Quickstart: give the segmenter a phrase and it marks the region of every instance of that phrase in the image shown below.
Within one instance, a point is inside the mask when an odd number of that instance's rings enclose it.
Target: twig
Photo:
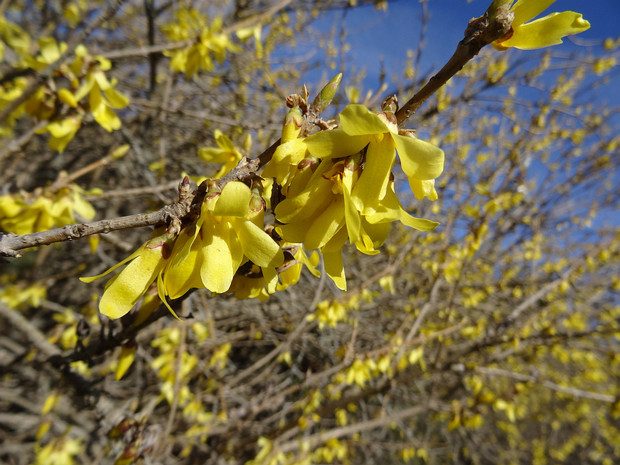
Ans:
[[[612,395],[602,394],[585,390],[563,386],[548,380],[540,380],[538,377],[517,373],[502,369],[483,367],[476,367],[474,370],[479,373],[488,376],[501,376],[511,378],[519,381],[536,383],[553,390],[581,398],[585,398],[609,403],[613,403],[616,401],[616,397]]]
[[[460,41],[454,54],[441,70],[430,79],[428,83],[413,96],[396,114],[397,121],[399,125],[413,115],[421,105],[450,79],[464,67],[466,63],[476,56],[483,47],[504,36],[510,31],[513,15],[507,10],[497,12],[491,20],[487,11],[482,17],[471,19],[466,30],[464,39]]]
[[[304,443],[308,445],[310,451],[320,444],[332,439],[336,439],[342,437],[388,425],[394,421],[401,420],[433,408],[425,404],[424,406],[414,406],[391,415],[387,415],[382,417],[367,421],[349,425],[323,432],[316,433],[304,438]],[[291,452],[299,447],[299,439],[286,442],[277,448],[278,452],[286,453]]]
[[[33,345],[36,348],[48,357],[51,357],[60,354],[60,350],[54,345],[49,342],[45,336],[41,333],[39,329],[35,326],[19,312],[12,309],[0,301],[0,316],[9,322],[14,326],[20,329],[23,333]]]
[[[175,219],[182,219],[192,212],[192,207],[196,204],[200,205],[206,190],[206,185],[201,185],[194,193],[185,198],[151,213],[126,216],[113,219],[101,220],[93,223],[68,225],[64,227],[20,236],[15,234],[0,235],[0,257],[20,257],[21,255],[18,251],[27,248],[78,239],[95,234],[105,233],[118,230],[166,224]]]
[[[166,51],[183,48],[188,46],[195,42],[196,38],[192,38],[187,40],[147,46],[143,46],[132,48],[99,53],[97,55],[113,60],[113,59],[128,58],[138,56],[149,56]],[[248,18],[222,30],[222,34],[226,35],[234,32],[240,29],[254,25],[259,23],[266,19],[271,20],[276,13],[290,4],[292,0],[283,0],[261,14]]]

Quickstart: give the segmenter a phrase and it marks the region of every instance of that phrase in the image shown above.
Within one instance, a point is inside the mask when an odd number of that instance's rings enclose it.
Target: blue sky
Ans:
[[[372,6],[350,10],[347,14],[348,35],[346,41],[352,45],[351,50],[347,55],[347,63],[360,65],[365,62],[368,75],[367,84],[374,88],[378,74],[377,63],[383,58],[387,70],[399,71],[405,59],[407,49],[415,49],[418,41],[421,10],[418,0],[400,0],[389,4],[387,12],[377,11]],[[423,73],[429,69],[438,70],[449,58],[453,52],[457,43],[461,40],[469,19],[482,15],[492,0],[474,0],[469,3],[465,0],[429,0],[430,21],[427,27],[425,52],[422,57],[421,66]],[[550,12],[570,10],[579,12],[592,24],[591,29],[577,36],[580,42],[595,43],[607,37],[619,37],[620,0],[557,0],[543,15]],[[556,46],[568,50],[574,46],[569,39],[565,39],[565,45]]]

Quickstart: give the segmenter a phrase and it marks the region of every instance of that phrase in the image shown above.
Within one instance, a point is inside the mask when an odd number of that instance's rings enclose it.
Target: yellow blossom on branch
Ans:
[[[542,48],[563,43],[561,38],[582,32],[590,28],[590,23],[578,13],[570,11],[552,13],[546,16],[530,21],[549,7],[556,0],[518,0],[512,4],[510,10],[514,15],[511,30],[508,35],[493,42],[492,45],[499,50],[505,50],[511,47],[525,50]]]
[[[443,170],[444,156],[443,151],[437,147],[416,137],[412,132],[399,130],[393,117],[392,103],[389,98],[380,114],[375,114],[362,105],[348,105],[340,115],[341,129],[320,132],[308,137],[305,142],[311,154],[323,159],[351,155],[359,152],[367,146],[364,171],[352,195],[352,200],[359,209],[363,204],[366,212],[371,212],[375,205],[383,199],[386,193],[397,150],[402,168],[408,178],[411,187],[417,198],[422,198],[433,190],[422,186],[420,181],[431,181],[438,177]]]
[[[101,313],[111,318],[120,318],[131,310],[145,294],[151,285],[155,282],[160,300],[167,305],[166,298],[177,299],[193,288],[205,288],[216,293],[232,292],[233,279],[241,266],[247,264],[256,266],[261,277],[259,292],[264,286],[270,294],[275,292],[277,284],[277,268],[284,262],[284,255],[279,245],[263,230],[264,202],[256,198],[248,186],[240,182],[229,182],[220,193],[214,189],[207,193],[201,208],[200,218],[182,229],[178,235],[172,235],[162,228],[155,230],[151,239],[123,261],[97,276],[80,279],[85,282],[91,282],[125,265],[124,269],[107,283],[99,305]]]
[[[198,156],[204,161],[212,163],[218,163],[223,165],[217,173],[212,177],[216,178],[220,178],[233,169],[242,158],[242,154],[239,149],[237,149],[229,137],[224,134],[219,130],[215,130],[214,135],[218,148],[210,147],[200,148],[198,151]]]
[[[210,26],[207,24],[208,18],[195,9],[183,8],[175,12],[175,21],[162,27],[163,32],[172,40],[183,41],[193,40],[189,46],[164,53],[171,58],[171,70],[184,72],[187,78],[193,77],[198,71],[203,70],[211,71],[215,69],[213,58],[220,64],[224,61],[227,52],[239,52],[241,48],[231,41],[229,35],[223,32],[222,17],[215,17]]]

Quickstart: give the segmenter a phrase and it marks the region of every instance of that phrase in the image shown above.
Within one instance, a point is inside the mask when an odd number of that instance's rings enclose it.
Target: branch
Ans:
[[[54,345],[50,343],[41,331],[19,312],[14,310],[0,301],[0,316],[14,326],[20,329],[36,349],[40,351],[48,357],[56,356],[60,354],[60,350]]]
[[[424,102],[463,68],[465,64],[477,55],[483,47],[504,36],[510,31],[514,14],[509,12],[507,5],[497,9],[494,14],[490,15],[491,6],[482,17],[471,19],[466,30],[464,39],[460,41],[454,54],[441,70],[430,79],[428,83],[413,96],[396,114],[397,121],[400,125],[418,110]]]
[[[612,395],[602,394],[585,390],[563,386],[548,380],[542,380],[535,376],[516,373],[508,370],[483,367],[476,367],[474,371],[487,376],[501,376],[511,378],[519,381],[536,383],[553,390],[581,398],[585,398],[608,403],[612,403],[616,401],[616,397]]]
[[[113,231],[133,228],[168,224],[176,219],[181,220],[194,211],[194,205],[201,205],[206,189],[206,184],[198,187],[192,194],[154,212],[146,214],[138,214],[84,224],[74,224],[46,231],[32,233],[20,236],[12,233],[0,235],[0,257],[20,257],[21,255],[18,251],[23,249],[60,242],[75,240],[95,234],[106,233]],[[185,179],[179,187],[179,191],[185,183]]]

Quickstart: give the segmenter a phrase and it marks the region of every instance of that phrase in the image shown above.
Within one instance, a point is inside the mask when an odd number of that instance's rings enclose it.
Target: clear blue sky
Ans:
[[[388,71],[403,69],[401,64],[405,59],[407,49],[415,49],[419,38],[419,28],[422,8],[417,0],[400,0],[389,4],[387,12],[377,11],[372,6],[350,10],[347,14],[348,35],[347,41],[352,47],[346,58],[349,64],[366,64],[368,75],[367,83],[374,87],[378,73],[376,66],[382,57]],[[451,55],[457,43],[462,39],[468,20],[483,13],[492,0],[429,0],[428,7],[431,17],[427,27],[425,52],[421,64],[422,72],[431,68],[436,71]],[[605,38],[620,36],[620,0],[557,0],[543,15],[551,12],[570,10],[579,12],[592,24],[591,29],[578,36],[579,41],[598,41]],[[566,50],[573,46],[569,37],[562,46]]]

